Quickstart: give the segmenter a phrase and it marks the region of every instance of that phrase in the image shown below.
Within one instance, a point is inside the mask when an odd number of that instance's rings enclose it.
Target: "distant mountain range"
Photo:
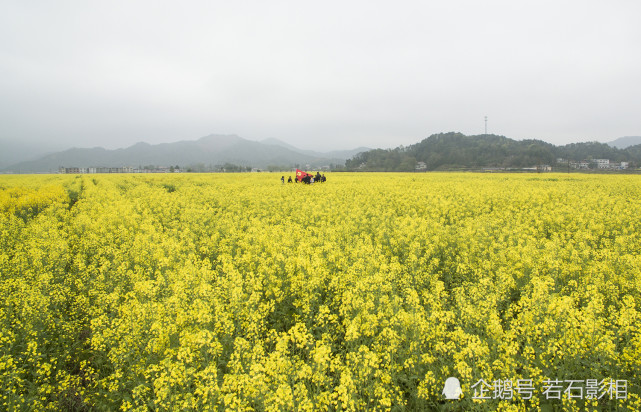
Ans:
[[[615,147],[621,149],[625,149],[629,147],[641,144],[641,136],[625,136],[627,137],[622,137],[615,140],[607,143],[610,146]]]
[[[26,142],[19,140],[11,140],[4,138],[6,139],[0,139],[0,170],[16,163],[29,160],[36,160],[46,155],[63,149],[65,146],[53,143],[46,143],[40,142],[36,143]]]
[[[300,167],[314,170],[323,166],[336,166],[351,170],[388,171],[411,171],[421,161],[427,170],[472,169],[482,167],[530,167],[536,164],[555,164],[557,157],[577,161],[588,159],[609,159],[614,162],[631,162],[631,166],[641,166],[641,136],[622,137],[608,143],[588,142],[558,146],[539,140],[514,140],[503,136],[489,135],[468,136],[452,132],[433,135],[413,145],[394,149],[373,149],[362,147],[351,150],[321,152],[301,149],[272,137],[259,142],[247,140],[235,135],[210,135],[197,140],[158,144],[138,143],[126,148],[111,150],[100,148],[76,148],[45,154],[47,147],[30,147],[25,144],[0,141],[0,170],[5,172],[30,173],[57,172],[59,167],[113,167],[178,166],[196,171],[216,170],[222,166],[229,170],[235,170],[231,166],[253,167],[262,169]],[[30,155],[32,159],[16,162],[16,158],[26,159]],[[11,163],[12,154],[16,156]]]
[[[74,148],[46,155],[37,159],[19,162],[4,168],[7,172],[30,173],[57,172],[59,167],[85,167],[164,166],[178,165],[182,168],[194,167],[199,170],[211,170],[216,166],[227,164],[260,168],[277,167],[290,167],[297,165],[313,168],[331,165],[343,165],[347,159],[362,151],[371,150],[365,147],[344,151],[319,152],[299,149],[276,139],[268,139],[261,142],[247,140],[235,135],[210,135],[194,141],[186,141],[158,144],[138,143],[126,148],[111,150],[98,147],[94,148]]]
[[[302,153],[310,156],[319,158],[348,159],[361,152],[372,150],[371,148],[363,147],[359,147],[355,149],[347,150],[338,150],[326,152],[321,152],[309,150],[305,150],[299,149],[291,145],[274,138],[271,138],[260,141],[260,143],[271,145],[284,147],[296,152]]]

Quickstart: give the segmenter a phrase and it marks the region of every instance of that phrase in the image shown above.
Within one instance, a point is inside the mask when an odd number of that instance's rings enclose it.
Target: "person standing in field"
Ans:
[[[286,183],[285,182],[284,176],[282,176],[281,179],[282,184]]]
[[[287,183],[292,183],[293,181],[291,176],[289,176]]]

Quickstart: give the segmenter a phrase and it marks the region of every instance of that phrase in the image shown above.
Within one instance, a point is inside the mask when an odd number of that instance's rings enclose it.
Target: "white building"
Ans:
[[[594,159],[594,162],[597,163],[597,167],[600,169],[606,169],[610,167],[610,163],[609,159]]]

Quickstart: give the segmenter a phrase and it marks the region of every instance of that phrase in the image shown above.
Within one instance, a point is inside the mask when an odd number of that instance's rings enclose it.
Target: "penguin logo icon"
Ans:
[[[445,382],[444,388],[442,394],[445,395],[446,399],[451,400],[455,400],[459,399],[462,394],[461,386],[459,380],[454,377],[449,377]]]

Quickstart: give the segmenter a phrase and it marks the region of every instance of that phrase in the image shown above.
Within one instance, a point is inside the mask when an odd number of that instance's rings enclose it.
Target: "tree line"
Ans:
[[[630,161],[630,168],[641,164],[641,144],[624,149],[618,149],[603,143],[595,142],[575,143],[559,146],[535,139],[517,141],[504,136],[492,135],[477,135],[467,136],[461,133],[450,132],[432,135],[420,142],[406,147],[400,146],[394,149],[377,149],[361,153],[346,161],[346,170],[379,171],[414,171],[418,162],[423,162],[426,170],[463,170],[487,167],[516,168],[532,167],[534,165],[554,165],[558,158],[573,161],[596,159],[608,159],[612,162]]]

